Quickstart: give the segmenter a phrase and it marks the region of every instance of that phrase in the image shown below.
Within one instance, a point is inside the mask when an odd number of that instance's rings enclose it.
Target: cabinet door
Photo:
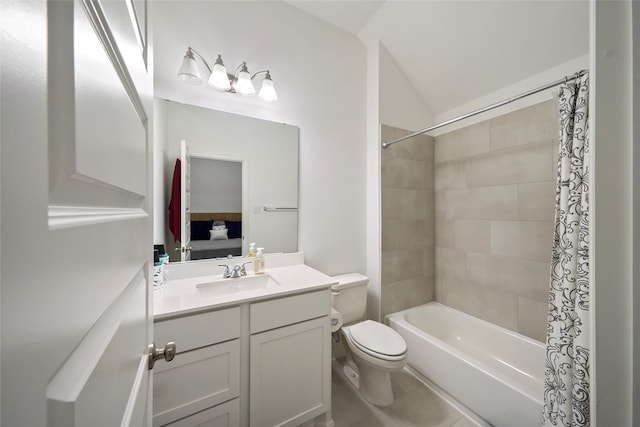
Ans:
[[[239,339],[178,354],[170,364],[161,364],[154,372],[153,401],[153,426],[160,426],[234,398],[239,395]]]
[[[251,336],[250,375],[250,423],[251,427],[297,426],[329,410],[330,406],[330,338],[329,317],[324,317],[257,334]]]
[[[166,425],[166,427],[239,427],[239,402],[237,398],[233,400],[208,409],[170,424]]]

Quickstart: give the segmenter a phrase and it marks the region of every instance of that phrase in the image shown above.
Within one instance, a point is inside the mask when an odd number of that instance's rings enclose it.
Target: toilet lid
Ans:
[[[349,327],[349,332],[351,337],[355,343],[364,348],[376,353],[389,356],[398,356],[404,354],[407,350],[406,344],[403,338],[393,329],[381,323],[369,320],[367,320]]]

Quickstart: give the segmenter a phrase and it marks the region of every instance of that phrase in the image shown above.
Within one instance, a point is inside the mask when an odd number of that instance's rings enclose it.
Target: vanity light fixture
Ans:
[[[255,95],[256,91],[252,80],[258,75],[265,74],[258,96],[267,101],[277,101],[277,96],[269,70],[265,70],[257,72],[252,75],[249,73],[246,62],[242,62],[233,75],[228,73],[220,55],[219,54],[212,69],[202,55],[190,47],[188,47],[178,74],[180,78],[187,83],[197,85],[202,84],[203,80],[198,70],[197,62],[195,58],[194,53],[202,60],[210,74],[208,81],[208,85],[218,90],[250,96]]]

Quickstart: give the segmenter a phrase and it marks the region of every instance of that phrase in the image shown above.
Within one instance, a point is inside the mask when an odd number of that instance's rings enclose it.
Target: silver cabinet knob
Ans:
[[[168,362],[172,361],[176,354],[176,342],[169,342],[162,348],[157,348],[155,342],[148,345],[148,353],[149,357],[148,361],[148,368],[149,370],[153,369],[154,365],[157,360],[163,359]]]

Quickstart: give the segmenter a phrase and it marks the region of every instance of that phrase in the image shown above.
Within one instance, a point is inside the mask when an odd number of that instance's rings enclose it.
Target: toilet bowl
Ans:
[[[391,385],[390,373],[401,369],[406,365],[407,357],[407,347],[405,341],[396,331],[381,323],[370,320],[363,320],[366,308],[366,291],[368,280],[365,276],[355,273],[351,273],[334,277],[338,283],[332,287],[332,307],[341,314],[344,324],[340,330],[347,353],[348,362],[345,366],[345,373],[350,381],[356,386],[363,397],[370,402],[379,406],[390,406],[394,400]]]
[[[358,388],[363,397],[373,404],[380,406],[390,406],[394,400],[391,384],[390,373],[401,370],[406,364],[407,358],[407,345],[398,333],[386,325],[368,320],[349,326],[343,327],[342,332],[345,342],[349,349],[350,356],[357,367]],[[349,378],[354,378],[352,373]]]

